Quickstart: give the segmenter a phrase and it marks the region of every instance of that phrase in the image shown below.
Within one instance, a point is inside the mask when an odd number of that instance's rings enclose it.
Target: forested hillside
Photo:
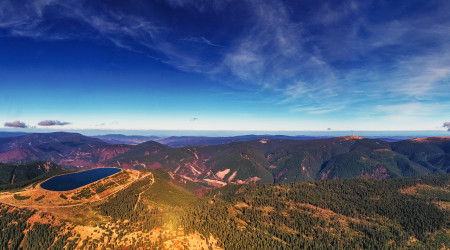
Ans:
[[[20,246],[30,249],[59,249],[64,246],[68,248],[103,248],[110,249],[121,247],[160,249],[182,248],[265,249],[302,249],[306,248],[327,249],[372,249],[376,248],[445,249],[450,246],[450,174],[386,180],[362,179],[332,180],[285,184],[232,184],[212,191],[209,195],[199,198],[172,182],[175,178],[173,174],[158,170],[133,183],[107,199],[90,204],[64,208],[38,209],[15,208],[5,205],[0,206],[0,222],[2,229],[0,236],[1,248],[16,248]]]
[[[18,188],[20,188],[40,180],[43,180],[52,176],[69,172],[64,168],[50,162],[31,162],[27,163],[18,164],[8,163],[4,164],[0,163],[0,190]]]
[[[263,139],[245,142],[235,142],[226,144],[209,146],[195,146],[180,148],[172,148],[156,143],[146,143],[136,146],[129,151],[104,162],[105,165],[112,166],[142,169],[151,169],[161,167],[186,177],[211,184],[224,185],[228,183],[246,183],[250,182],[269,183],[288,183],[321,179],[349,178],[358,177],[370,177],[378,179],[384,179],[415,176],[448,172],[450,155],[448,144],[450,138],[440,138],[440,144],[431,139],[415,143],[414,140],[391,143],[379,140],[351,136],[326,139],[306,140]],[[428,156],[424,158],[418,157],[426,152]],[[402,144],[409,144],[405,149]],[[424,152],[424,148],[430,148]]]
[[[450,243],[449,228],[450,174],[406,179],[380,181],[368,179],[335,180],[275,185],[230,185],[214,191],[204,203],[187,211],[183,221],[191,224],[185,225],[188,230],[197,230],[204,234],[211,233],[221,240],[221,247],[239,249],[247,247],[265,249],[297,249],[312,248],[319,249],[342,248],[358,249],[385,248],[420,248],[435,249],[448,247]]]

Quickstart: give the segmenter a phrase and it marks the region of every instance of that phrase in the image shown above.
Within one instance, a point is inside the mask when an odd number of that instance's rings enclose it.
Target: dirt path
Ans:
[[[138,172],[138,174],[134,181],[131,182],[125,185],[120,189],[116,190],[115,192],[111,193],[104,197],[97,200],[89,201],[81,203],[64,205],[28,205],[12,204],[2,201],[0,201],[0,203],[5,204],[11,206],[22,208],[44,209],[59,208],[66,208],[79,206],[101,201],[106,199],[107,198],[128,187],[135,182],[140,179],[140,172]],[[152,185],[154,181],[154,176],[150,173],[149,173],[152,177],[153,180]],[[143,176],[143,178],[145,177],[147,176]]]
[[[15,172],[17,168],[17,166],[15,166],[15,167],[12,174],[12,180],[11,178],[10,184],[13,184],[14,182],[15,176]]]

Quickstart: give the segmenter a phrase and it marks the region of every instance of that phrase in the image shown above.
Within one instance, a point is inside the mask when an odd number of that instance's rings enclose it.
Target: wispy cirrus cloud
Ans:
[[[220,45],[214,43],[204,37],[188,37],[190,38],[185,38],[180,40],[185,41],[196,43],[202,43],[210,46],[219,47]]]
[[[222,1],[167,0],[159,2],[175,13],[181,13],[178,20],[166,19],[152,1],[139,1],[139,10],[127,4],[85,1],[29,0],[20,5],[12,1],[1,1],[0,6],[0,35],[5,36],[20,36],[48,40],[80,39],[108,41],[118,47],[139,53],[172,66],[182,71],[202,73],[231,86],[238,91],[267,91],[266,95],[275,105],[286,106],[287,110],[318,115],[333,112],[345,112],[356,107],[359,102],[366,101],[363,112],[377,113],[384,109],[420,110],[416,104],[428,107],[450,105],[446,98],[450,93],[448,86],[450,74],[450,2],[437,0],[424,3],[427,8],[415,8],[408,13],[399,11],[416,3],[392,2],[383,4],[376,1],[317,1],[313,3],[288,3],[274,0]],[[59,27],[54,20],[63,20],[67,25]],[[437,108],[429,108],[433,113]]]
[[[16,120],[18,121],[8,122],[4,123],[5,128],[6,127],[21,128],[27,128],[28,126],[23,122]]]
[[[40,122],[39,121],[38,125],[43,126],[62,126],[72,124],[68,122],[63,122],[56,120],[45,120]]]
[[[320,107],[305,107],[299,106],[301,107],[293,107],[291,110],[291,112],[302,112],[310,114],[324,114],[333,112],[341,110],[345,107],[341,106],[337,106],[331,107],[326,106]]]

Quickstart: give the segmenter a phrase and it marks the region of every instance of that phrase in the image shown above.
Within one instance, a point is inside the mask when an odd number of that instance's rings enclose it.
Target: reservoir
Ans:
[[[115,168],[99,168],[65,175],[56,176],[44,182],[40,186],[45,189],[52,191],[66,191],[76,189],[112,175],[121,171],[121,169]]]

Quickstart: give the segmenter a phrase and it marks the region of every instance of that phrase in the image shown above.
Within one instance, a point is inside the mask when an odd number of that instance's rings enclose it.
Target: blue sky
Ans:
[[[349,1],[195,0],[160,0],[98,1],[66,0],[0,1],[0,125],[32,129],[167,130],[286,130],[291,131],[324,130],[447,130],[442,125],[450,120],[450,1]]]

